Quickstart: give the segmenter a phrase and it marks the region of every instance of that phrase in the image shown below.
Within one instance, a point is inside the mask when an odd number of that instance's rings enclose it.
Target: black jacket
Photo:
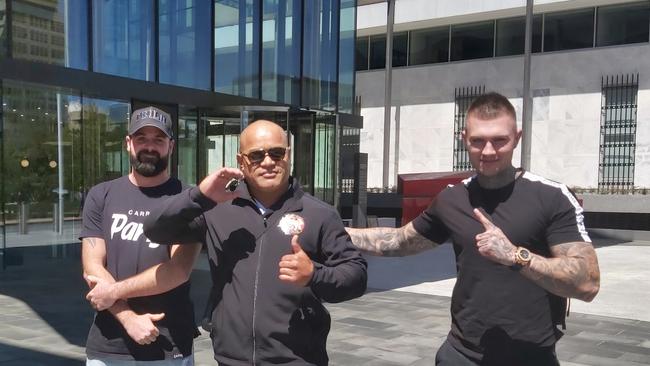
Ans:
[[[213,290],[216,306],[212,314],[212,337],[216,360],[221,364],[230,366],[279,364],[288,365],[327,365],[326,345],[331,319],[321,301],[338,302],[361,296],[367,287],[367,264],[348,236],[337,212],[330,206],[302,191],[295,179],[292,186],[266,216],[261,216],[244,183],[240,187],[240,197],[231,201],[216,205],[195,187],[167,200],[159,210],[153,211],[145,223],[144,230],[148,238],[161,244],[182,243],[201,241],[207,244],[213,280]],[[283,255],[292,253],[290,235],[285,235],[278,226],[279,220],[289,211],[304,218],[305,227],[299,238],[299,243],[314,263],[314,274],[308,287],[300,287],[279,281],[279,262]]]

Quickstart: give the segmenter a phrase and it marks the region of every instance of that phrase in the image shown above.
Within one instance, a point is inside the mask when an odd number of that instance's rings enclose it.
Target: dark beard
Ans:
[[[133,169],[141,175],[145,177],[153,177],[158,175],[167,169],[169,156],[162,157],[156,152],[150,152],[140,151],[135,157],[130,154],[130,159]],[[148,155],[154,155],[155,157],[148,156],[146,157],[142,157],[145,153]]]

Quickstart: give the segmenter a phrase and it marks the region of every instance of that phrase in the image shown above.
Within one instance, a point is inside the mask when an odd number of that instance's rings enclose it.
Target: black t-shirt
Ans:
[[[535,253],[546,257],[550,257],[550,247],[563,243],[579,241],[591,242],[583,223],[582,209],[567,187],[524,171],[513,183],[502,188],[492,190],[480,188],[475,176],[441,192],[428,209],[413,221],[414,228],[422,235],[438,243],[451,239],[453,243],[457,265],[457,281],[453,291],[451,308],[452,324],[449,341],[465,355],[477,359],[496,353],[505,354],[521,350],[552,346],[562,334],[555,326],[551,314],[551,302],[557,300],[556,296],[549,293],[510,267],[499,264],[481,256],[476,246],[475,235],[485,231],[482,225],[473,215],[473,208],[482,208],[513,244],[525,247]]]
[[[106,243],[106,268],[117,281],[133,276],[155,265],[169,260],[171,247],[151,242],[143,233],[142,225],[151,210],[163,201],[165,197],[180,193],[183,189],[181,182],[174,178],[157,187],[138,187],[131,183],[127,175],[120,178],[96,185],[90,191],[83,208],[83,227],[79,238],[92,237],[103,238]],[[132,310],[139,314],[148,313],[165,313],[165,317],[155,324],[161,333],[155,342],[149,345],[139,345],[129,337],[124,328],[109,311],[102,311],[97,313],[87,339],[86,350],[88,356],[117,359],[141,360],[145,361],[177,358],[191,355],[193,339],[198,333],[194,319],[193,308],[189,295],[190,286],[189,281],[163,294],[151,296],[132,298],[127,301]]]

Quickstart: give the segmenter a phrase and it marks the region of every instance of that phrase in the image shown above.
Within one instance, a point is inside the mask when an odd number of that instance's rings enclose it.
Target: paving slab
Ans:
[[[84,365],[84,349],[85,337],[93,317],[93,312],[84,299],[85,284],[80,277],[79,258],[64,258],[18,267],[12,267],[0,272],[0,366],[26,366],[53,365],[80,366]],[[372,287],[377,281],[377,266],[371,269],[371,288],[363,297],[343,303],[326,305],[332,316],[332,328],[328,342],[331,366],[381,366],[402,365],[417,366],[434,364],[435,353],[444,340],[450,328],[449,297],[415,291],[407,291],[402,287],[417,286],[422,277],[448,281],[444,273],[418,274],[418,279],[402,278],[394,284],[405,285],[396,289],[390,286]],[[574,306],[568,319],[566,335],[558,342],[558,355],[564,366],[607,365],[650,365],[650,322],[644,321],[643,314],[632,314],[627,318],[577,312]],[[209,272],[199,267],[192,275],[192,296],[197,314],[202,314],[210,284]],[[215,365],[210,339],[203,330],[201,336],[195,340],[195,360],[197,366]],[[402,267],[392,263],[393,271],[387,277],[398,277],[395,271]],[[609,266],[602,276],[609,276]]]

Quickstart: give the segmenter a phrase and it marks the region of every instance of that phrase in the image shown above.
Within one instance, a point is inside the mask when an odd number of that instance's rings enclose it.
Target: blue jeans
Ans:
[[[174,359],[151,361],[118,360],[102,359],[86,359],[86,366],[194,366],[194,362],[193,355],[187,357]]]

